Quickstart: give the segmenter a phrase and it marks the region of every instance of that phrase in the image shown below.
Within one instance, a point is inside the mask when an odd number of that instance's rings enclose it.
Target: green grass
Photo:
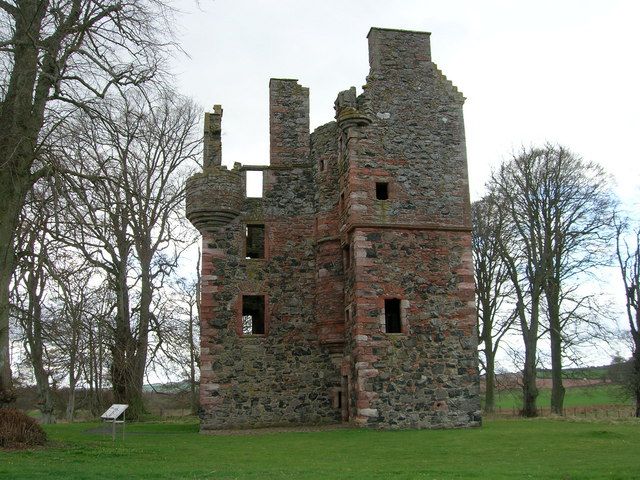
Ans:
[[[617,423],[536,420],[491,420],[480,429],[425,431],[402,431],[390,432],[353,430],[295,433],[273,433],[244,436],[215,436],[199,435],[195,424],[140,424],[131,426],[126,441],[113,444],[109,436],[85,433],[98,424],[53,425],[46,428],[54,445],[48,448],[24,452],[0,452],[0,478],[17,479],[46,478],[82,479],[144,478],[165,479],[420,479],[637,479],[640,474],[640,423],[634,420]]]
[[[631,399],[625,398],[621,395],[619,386],[610,385],[597,385],[585,387],[575,387],[566,389],[564,405],[566,408],[596,406],[601,405],[630,405],[633,403]],[[521,408],[522,404],[522,394],[521,390],[511,390],[507,391],[497,392],[496,399],[496,407],[504,409]],[[541,389],[538,398],[538,407],[549,407],[550,403],[550,389]]]

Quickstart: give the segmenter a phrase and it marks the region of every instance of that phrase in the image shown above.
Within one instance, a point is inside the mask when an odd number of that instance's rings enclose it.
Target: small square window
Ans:
[[[385,313],[385,333],[402,333],[401,317],[400,306],[401,303],[399,299],[385,299],[384,303]]]
[[[265,244],[264,225],[246,225],[246,248],[245,257],[248,259],[264,258],[265,248]]]
[[[242,295],[242,324],[241,326],[243,335],[256,335],[265,334],[265,297],[262,295]]]
[[[386,200],[389,198],[388,183],[386,182],[376,182],[376,199],[379,200]]]

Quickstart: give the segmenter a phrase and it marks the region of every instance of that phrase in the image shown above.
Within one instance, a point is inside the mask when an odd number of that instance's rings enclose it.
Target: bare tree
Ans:
[[[640,227],[630,228],[628,221],[617,220],[616,225],[616,255],[625,290],[625,302],[629,331],[632,341],[632,364],[631,373],[628,377],[627,385],[635,397],[636,405],[635,417],[640,417]]]
[[[500,170],[492,177],[491,186],[500,204],[501,213],[506,217],[502,254],[515,289],[520,326],[525,346],[524,389],[525,393],[524,415],[534,414],[531,394],[538,391],[534,388],[537,339],[548,332],[551,349],[552,383],[551,410],[560,415],[563,411],[564,389],[562,381],[562,363],[565,347],[581,337],[568,334],[569,326],[578,322],[597,327],[598,323],[593,316],[585,315],[585,306],[590,298],[581,295],[576,285],[587,277],[593,268],[605,262],[607,245],[612,235],[612,217],[615,204],[610,188],[609,178],[600,166],[583,160],[563,147],[548,144],[541,148],[526,149],[501,166]],[[541,319],[548,319],[547,328],[541,328]]]
[[[50,269],[51,238],[48,232],[48,219],[52,216],[48,206],[52,203],[48,188],[41,186],[32,190],[20,218],[16,255],[17,267],[14,271],[12,291],[10,296],[12,311],[21,330],[25,354],[32,367],[38,394],[38,405],[42,415],[43,423],[55,423],[54,400],[51,386],[52,376],[46,345],[47,335],[48,337],[45,304],[48,284],[51,282]]]
[[[110,321],[116,304],[113,292],[103,283],[99,283],[90,293],[90,301],[86,303],[88,310],[85,319],[85,334],[84,343],[86,360],[82,365],[84,382],[88,387],[88,406],[92,416],[97,416],[104,411],[104,393],[108,368],[108,355],[107,351]]]
[[[53,281],[51,299],[47,308],[51,319],[47,341],[51,355],[61,371],[65,374],[68,391],[66,414],[67,421],[73,421],[76,407],[76,389],[87,369],[87,363],[91,356],[89,340],[93,334],[94,316],[101,303],[99,296],[100,292],[91,282],[96,279],[96,270],[87,264],[77,253],[78,252],[58,251],[52,261],[50,272]]]
[[[512,286],[515,303],[514,315],[518,324],[525,348],[522,375],[523,401],[522,415],[528,417],[536,416],[538,391],[536,383],[537,375],[537,350],[541,326],[540,317],[546,266],[541,246],[542,233],[536,212],[541,211],[541,201],[538,190],[529,188],[531,179],[535,177],[535,151],[525,151],[502,164],[493,175],[489,183],[490,193],[495,200],[502,233],[499,238],[499,250]]]
[[[502,226],[501,219],[497,212],[498,206],[491,196],[487,196],[472,204],[472,243],[474,262],[474,272],[476,284],[476,306],[478,314],[478,323],[479,341],[483,346],[482,350],[485,360],[485,412],[493,412],[495,407],[495,359],[501,340],[511,327],[515,318],[509,308],[503,308],[503,304],[510,294],[509,278],[506,266],[500,252],[500,242]]]
[[[42,149],[50,133],[64,118],[68,109],[90,107],[93,100],[102,98],[112,85],[141,84],[156,75],[162,64],[162,36],[171,31],[167,6],[160,0],[7,0],[0,2],[0,92],[0,196],[3,200],[3,207],[0,211],[0,406],[14,400],[9,359],[9,328],[8,313],[10,281],[14,267],[13,247],[19,216],[27,194],[37,181],[50,173],[53,165],[40,162]]]
[[[127,149],[127,155],[119,157],[122,173],[121,184],[130,218],[131,231],[140,275],[139,332],[149,332],[152,313],[151,308],[154,291],[175,268],[182,249],[196,241],[180,234],[185,231],[183,224],[184,180],[194,166],[200,147],[200,139],[196,132],[200,116],[199,111],[191,101],[170,91],[160,91],[157,98],[142,97],[133,99],[134,105],[123,118],[129,128],[140,128],[135,143],[119,142],[119,149]],[[135,389],[142,390],[144,375],[147,364],[148,336],[139,333],[134,375]]]
[[[572,282],[581,281],[596,267],[604,264],[609,256],[607,246],[613,235],[612,224],[615,203],[611,192],[609,177],[599,165],[585,161],[562,146],[547,145],[542,148],[532,150],[533,156],[529,157],[532,164],[531,176],[528,180],[528,189],[536,191],[539,199],[538,209],[529,213],[536,216],[535,221],[539,226],[541,254],[545,268],[544,290],[550,337],[552,376],[551,411],[562,415],[565,390],[562,382],[563,344],[568,343],[567,324],[575,320],[586,324],[587,317],[578,314],[578,307],[585,303]],[[571,297],[575,299],[570,305],[566,300]]]
[[[200,360],[199,335],[200,330],[199,325],[199,288],[200,282],[199,261],[198,259],[196,277],[191,279],[179,278],[172,285],[171,300],[175,305],[171,326],[167,326],[159,331],[161,336],[157,344],[162,349],[164,356],[176,366],[181,369],[188,382],[191,408],[192,413],[196,414],[199,406],[198,393],[198,384]]]
[[[115,400],[130,404],[130,414],[134,417],[143,411],[142,394],[153,316],[152,308],[154,293],[177,266],[177,261],[183,249],[191,243],[181,226],[184,195],[184,178],[190,173],[200,148],[199,136],[195,133],[199,118],[198,110],[191,101],[168,90],[159,89],[154,91],[124,90],[109,100],[91,122],[82,115],[64,141],[73,138],[72,142],[63,146],[67,157],[74,158],[79,175],[69,180],[69,185],[63,189],[71,194],[69,201],[76,224],[70,233],[71,244],[83,252],[88,261],[104,271],[115,294],[117,310],[114,320],[111,348],[112,361],[111,379]]]

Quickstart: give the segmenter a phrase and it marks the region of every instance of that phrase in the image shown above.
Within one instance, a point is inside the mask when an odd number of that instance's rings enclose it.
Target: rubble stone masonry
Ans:
[[[270,83],[270,167],[235,165],[232,171],[221,166],[221,109],[218,105],[205,121],[205,159],[203,172],[187,181],[187,216],[203,235],[201,302],[201,426],[202,430],[348,422],[355,426],[378,428],[449,428],[481,425],[467,170],[462,109],[464,98],[431,61],[429,33],[373,28],[369,33],[370,72],[362,95],[356,96],[355,87],[340,93],[336,101],[336,120],[309,133],[309,91],[294,80],[272,79]],[[263,198],[246,198],[244,191],[246,170],[263,170]],[[260,315],[242,306],[248,296],[264,303],[264,317],[255,332],[245,328]],[[265,236],[247,240],[248,225]],[[263,249],[254,256],[256,243]]]

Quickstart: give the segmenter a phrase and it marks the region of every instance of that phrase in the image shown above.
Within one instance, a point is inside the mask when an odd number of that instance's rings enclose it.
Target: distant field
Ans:
[[[301,479],[534,479],[538,480],[553,479],[637,479],[640,471],[640,422],[630,420],[614,423],[536,419],[532,420],[487,420],[482,428],[466,430],[408,431],[385,432],[344,429],[320,432],[280,433],[234,436],[210,436],[197,434],[197,424],[139,424],[131,426],[125,442],[112,443],[110,436],[86,433],[100,424],[60,424],[47,427],[53,443],[49,448],[25,452],[0,452],[0,478],[15,479],[47,478],[52,479]]]
[[[565,398],[565,408],[605,405],[631,405],[633,400],[625,398],[621,395],[619,387],[609,384],[604,385],[596,385],[584,387],[575,387],[566,389]],[[496,396],[496,407],[505,409],[520,408],[522,400],[521,390],[511,390],[507,391],[498,392]],[[550,404],[550,389],[541,389],[538,399],[538,407],[548,407]]]
[[[563,378],[568,379],[576,378],[583,379],[581,378],[604,380],[610,373],[610,366],[598,366],[596,367],[570,368],[563,369]],[[541,369],[537,371],[537,378],[551,378],[551,370]]]

